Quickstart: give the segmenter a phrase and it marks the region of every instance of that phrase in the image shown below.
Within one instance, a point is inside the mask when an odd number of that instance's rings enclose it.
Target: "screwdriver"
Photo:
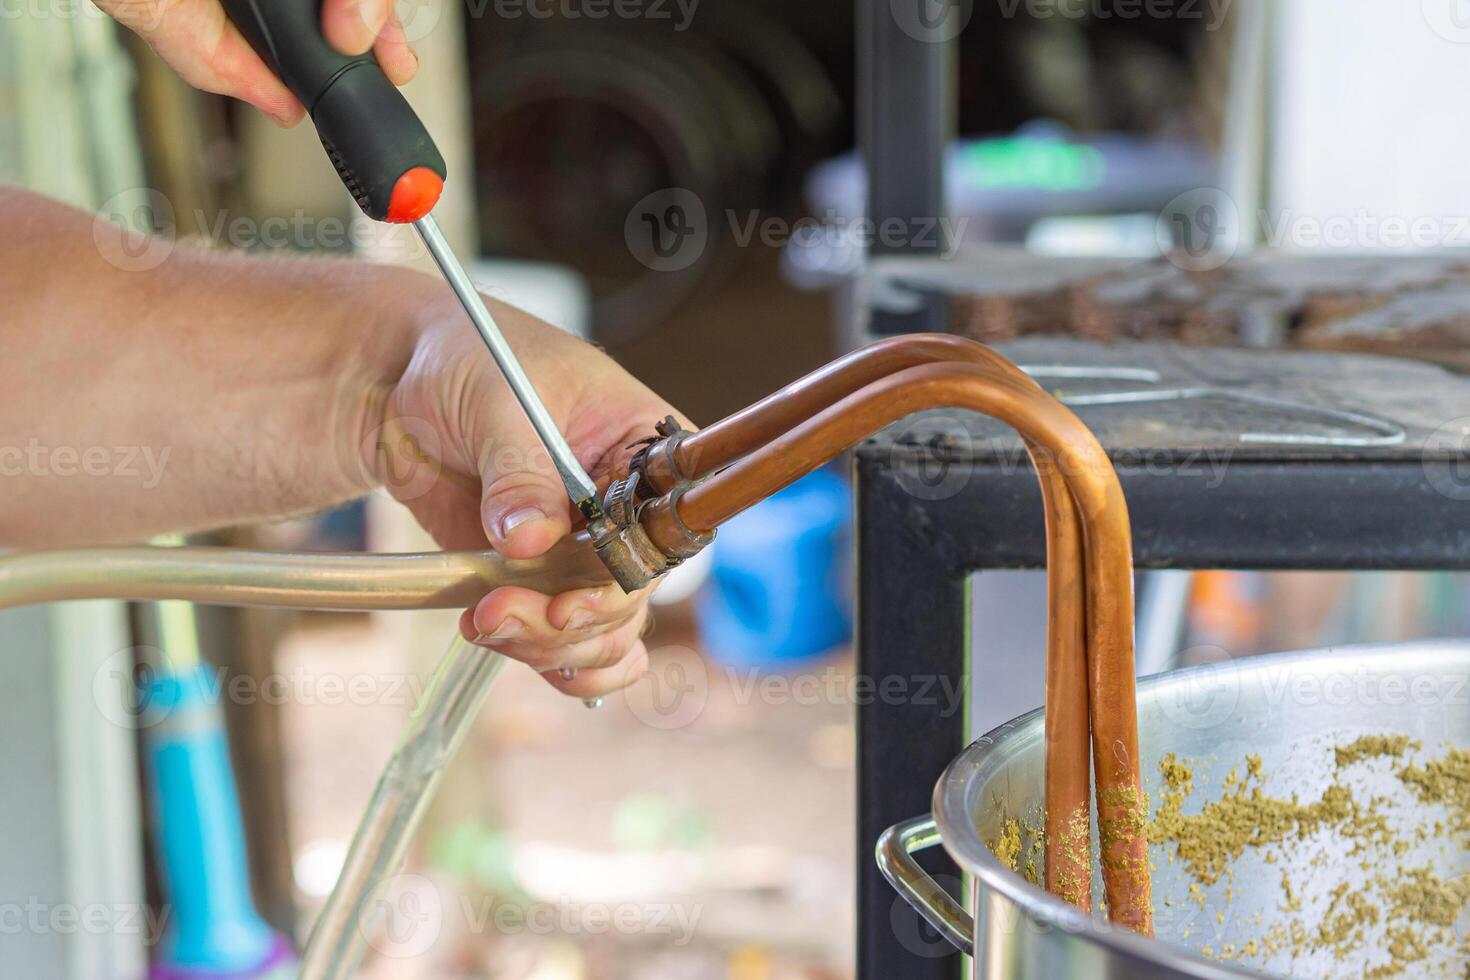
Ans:
[[[596,488],[552,418],[431,213],[439,199],[448,168],[428,132],[399,90],[387,79],[371,51],[357,56],[344,55],[329,45],[320,31],[320,0],[222,0],[229,17],[261,57],[306,107],[333,167],[361,210],[374,220],[413,225],[489,351],[549,455],[572,502],[590,523],[602,517]]]

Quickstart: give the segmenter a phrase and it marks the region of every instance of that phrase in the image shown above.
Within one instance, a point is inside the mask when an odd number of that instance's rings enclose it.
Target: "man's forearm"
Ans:
[[[175,246],[162,263],[138,258],[140,244],[112,225],[33,195],[0,188],[8,234],[0,242],[0,333],[6,348],[0,371],[0,548],[132,540],[166,530],[190,530],[314,509],[365,492],[375,484],[359,440],[371,437],[377,403],[413,352],[415,295],[435,286],[428,276],[348,262],[295,261]]]

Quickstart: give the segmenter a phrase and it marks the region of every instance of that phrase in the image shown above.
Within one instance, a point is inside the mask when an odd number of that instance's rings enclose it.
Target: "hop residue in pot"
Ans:
[[[1447,746],[1431,751],[1410,736],[1390,732],[1328,742],[1318,748],[1325,783],[1310,796],[1276,789],[1260,756],[1246,754],[1214,790],[1203,786],[1197,771],[1219,771],[1218,760],[1189,760],[1168,753],[1161,759],[1149,834],[1157,888],[1155,911],[1162,940],[1184,944],[1207,956],[1279,975],[1384,978],[1405,976],[1470,980],[1470,750]],[[991,847],[1001,861],[1034,882],[1040,880],[1040,814],[1006,821]]]

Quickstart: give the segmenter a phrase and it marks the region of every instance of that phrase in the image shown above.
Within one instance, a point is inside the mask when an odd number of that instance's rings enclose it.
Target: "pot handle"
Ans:
[[[876,846],[876,859],[880,871],[897,892],[932,926],[949,942],[968,955],[974,956],[974,921],[970,914],[913,859],[912,854],[940,843],[941,837],[932,814],[895,824],[881,835]]]

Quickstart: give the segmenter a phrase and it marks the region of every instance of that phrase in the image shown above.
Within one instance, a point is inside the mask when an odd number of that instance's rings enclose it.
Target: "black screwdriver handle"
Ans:
[[[333,50],[322,35],[320,0],[222,0],[229,17],[265,61],[305,106],[334,168],[361,209],[373,219],[400,223],[414,221],[428,213],[437,201],[447,172],[444,161],[424,125],[403,96],[384,74],[371,52],[353,57]]]

